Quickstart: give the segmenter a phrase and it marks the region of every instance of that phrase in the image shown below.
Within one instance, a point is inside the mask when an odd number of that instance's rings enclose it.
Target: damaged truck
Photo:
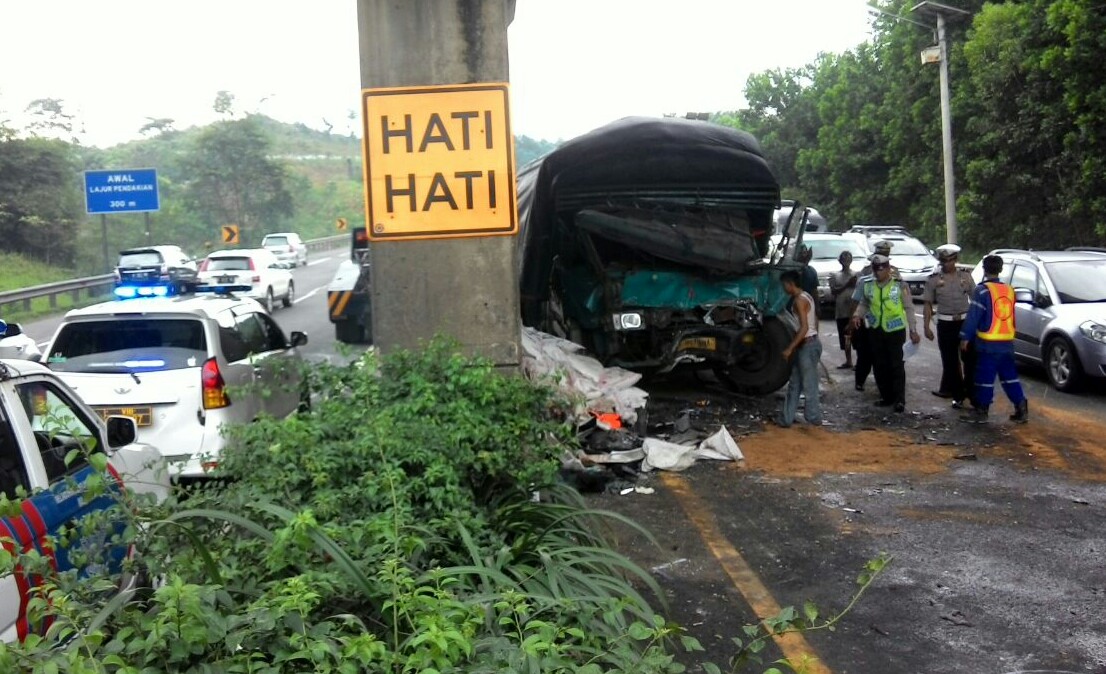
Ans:
[[[779,284],[780,272],[799,263],[774,257],[769,247],[781,194],[778,183],[756,140],[745,132],[704,122],[678,119],[625,118],[570,141],[520,171],[518,182],[521,310],[524,324],[583,345],[605,363],[651,374],[679,368],[710,369],[721,382],[744,393],[763,394],[777,390],[788,380],[789,366],[781,354],[794,334],[795,323],[786,309],[789,299]],[[801,239],[801,208],[796,207],[784,237]]]

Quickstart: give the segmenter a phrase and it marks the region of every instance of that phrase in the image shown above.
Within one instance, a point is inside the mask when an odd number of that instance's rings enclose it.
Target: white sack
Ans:
[[[682,471],[694,464],[699,459],[722,460],[734,461],[742,460],[743,456],[737,444],[724,425],[718,432],[703,441],[697,446],[681,445],[648,437],[644,442],[642,450],[645,454],[641,468],[644,473],[655,469],[675,471]]]

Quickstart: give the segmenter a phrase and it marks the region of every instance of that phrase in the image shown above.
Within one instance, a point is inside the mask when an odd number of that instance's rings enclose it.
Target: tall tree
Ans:
[[[192,210],[204,217],[211,230],[223,224],[238,224],[244,241],[259,240],[264,228],[275,226],[293,213],[293,202],[288,186],[288,175],[284,165],[269,158],[271,143],[253,116],[242,119],[214,123],[202,131],[182,162],[185,196]]]
[[[65,266],[72,263],[77,226],[82,216],[83,209],[72,145],[59,140],[39,138],[17,139],[0,140],[0,238],[6,251],[21,253],[48,263]]]

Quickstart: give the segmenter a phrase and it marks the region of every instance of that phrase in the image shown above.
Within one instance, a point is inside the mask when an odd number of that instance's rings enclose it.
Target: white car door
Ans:
[[[264,313],[257,312],[239,317],[239,330],[247,340],[247,345],[250,349],[253,368],[254,383],[260,390],[259,396],[261,409],[272,417],[281,418],[295,411],[299,401],[301,375],[299,354],[289,343],[283,332],[272,318]]]

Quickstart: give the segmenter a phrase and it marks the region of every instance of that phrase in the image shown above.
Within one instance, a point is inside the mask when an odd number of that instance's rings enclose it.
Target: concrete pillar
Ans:
[[[519,363],[519,305],[515,237],[500,236],[465,239],[373,242],[371,246],[373,340],[381,351],[413,347],[441,332],[457,338],[468,353],[484,355],[500,366],[513,367]],[[513,0],[357,0],[362,88],[508,81],[507,28],[513,13]]]

